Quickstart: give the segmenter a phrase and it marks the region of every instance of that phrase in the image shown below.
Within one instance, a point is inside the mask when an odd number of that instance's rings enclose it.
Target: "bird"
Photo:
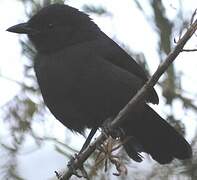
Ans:
[[[73,7],[63,4],[52,4],[41,9],[26,22],[15,25],[7,29],[7,31],[20,34],[26,34],[36,49],[36,56],[34,59],[34,69],[44,102],[56,119],[72,131],[83,134],[86,128],[92,129],[91,137],[102,125],[106,119],[114,118],[119,112],[147,81],[148,77],[143,68],[114,41],[106,35],[90,17],[85,13]],[[136,106],[127,116],[124,122],[119,125],[121,130],[123,131],[122,136],[129,138],[123,145],[129,157],[137,162],[141,162],[143,159],[141,152],[147,153],[156,161],[161,164],[165,164],[169,163],[174,159],[184,160],[192,157],[192,150],[190,145],[181,134],[176,131],[172,126],[150,107],[148,103],[159,104],[159,99],[154,87],[147,94],[146,98],[141,104]]]

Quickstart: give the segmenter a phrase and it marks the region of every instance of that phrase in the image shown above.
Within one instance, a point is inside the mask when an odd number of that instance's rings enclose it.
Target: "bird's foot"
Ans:
[[[105,120],[102,126],[103,131],[106,136],[110,135],[111,137],[115,139],[121,137],[125,135],[125,133],[123,129],[119,127],[115,128],[112,128],[111,125],[112,118],[107,118],[109,119]]]

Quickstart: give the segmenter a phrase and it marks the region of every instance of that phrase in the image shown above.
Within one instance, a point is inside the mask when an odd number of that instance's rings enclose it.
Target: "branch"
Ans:
[[[197,49],[182,49],[182,52],[193,52],[197,51]]]
[[[136,106],[136,104],[145,100],[147,93],[157,82],[161,76],[167,69],[170,65],[176,58],[179,54],[179,53],[183,51],[183,48],[186,43],[191,37],[195,32],[197,29],[197,20],[195,20],[190,26],[187,30],[183,37],[179,39],[175,47],[169,54],[165,60],[161,63],[156,71],[153,75],[147,82],[138,92],[129,102],[119,113],[115,119],[111,122],[111,124],[110,128],[112,129],[118,127],[119,124],[123,122],[128,113]],[[107,139],[107,137],[104,133],[100,133],[102,134],[92,143],[73,161],[71,165],[59,179],[62,180],[66,180],[70,178],[75,170],[83,168],[83,164],[87,159],[95,150],[101,143]]]
[[[22,82],[16,80],[8,77],[1,74],[0,73],[0,78],[4,78],[4,79],[17,84],[21,87],[25,88],[26,89],[36,91],[34,87],[29,86]]]

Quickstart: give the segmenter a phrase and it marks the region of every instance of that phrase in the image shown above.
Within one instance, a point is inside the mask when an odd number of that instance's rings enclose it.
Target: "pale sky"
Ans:
[[[148,60],[148,63],[151,68],[152,74],[156,69],[159,62],[159,58],[156,52],[157,48],[157,34],[153,30],[139,10],[136,9],[133,1],[128,0],[118,1],[104,0],[100,1],[96,0],[93,2],[97,4],[101,2],[112,13],[117,12],[111,17],[103,17],[91,16],[106,34],[113,38],[115,35],[118,40],[128,45],[133,50],[137,52],[143,52]],[[7,0],[1,0],[0,5],[0,45],[1,49],[0,68],[0,72],[2,75],[14,80],[21,81],[23,80],[23,63],[20,52],[21,50],[18,40],[18,35],[6,32],[5,30],[9,27],[25,20],[23,5],[19,1]],[[47,179],[53,176],[53,172],[64,167],[66,163],[65,159],[59,154],[54,151],[53,144],[49,143],[45,145],[41,149],[29,154],[24,154],[34,146],[29,138],[29,141],[24,149],[24,153],[19,156],[20,166],[20,170],[27,180],[42,179]],[[177,70],[181,71],[186,75],[183,81],[183,85],[186,91],[191,92],[196,94],[197,90],[197,86],[194,85],[197,81],[196,71],[197,67],[197,52],[193,53],[182,53],[175,62]],[[48,135],[53,135],[63,141],[64,141],[65,132],[70,135],[61,124],[56,121],[50,116],[43,128],[38,123],[32,124],[38,133],[44,130]],[[6,78],[0,78],[1,87],[0,102],[0,107],[4,104],[16,94],[20,87],[15,83],[5,79]],[[187,115],[183,114],[181,106],[179,102],[175,102],[176,108],[176,116],[184,119],[186,125],[190,132],[188,136],[191,136],[195,129],[196,119],[196,114],[191,112]],[[165,3],[166,7],[170,7],[167,13],[169,17],[173,19],[177,12],[178,0],[174,1],[166,0]],[[193,11],[196,8],[195,5],[196,0],[183,0],[183,7],[189,12]],[[72,145],[77,148],[83,143],[84,139],[85,138],[74,135],[73,134],[72,139],[76,143]],[[81,3],[93,1],[81,0],[79,1],[68,1],[70,5],[79,8]],[[162,114],[164,114],[164,102],[160,101],[161,102],[159,106],[154,106],[155,109]],[[143,7],[148,9],[147,14],[151,16],[151,9],[146,2],[148,0],[143,0]],[[190,47],[196,48],[197,44],[196,37],[188,43]],[[0,132],[0,137],[6,137],[6,128],[3,128]],[[0,122],[1,127],[4,125]]]

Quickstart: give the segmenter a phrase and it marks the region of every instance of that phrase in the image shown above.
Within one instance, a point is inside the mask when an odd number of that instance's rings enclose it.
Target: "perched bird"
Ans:
[[[134,59],[127,54],[124,50],[105,34],[98,27],[86,14],[74,8],[67,5],[54,4],[43,8],[27,22],[16,25],[6,29],[11,32],[27,34],[37,50],[37,54],[34,61],[34,68],[44,101],[54,116],[69,129],[82,133],[85,128],[91,128],[95,130],[102,125],[106,119],[115,117],[119,111],[123,108],[142,86],[147,81],[147,77],[143,69],[138,65]],[[192,158],[192,149],[185,139],[147,104],[147,101],[157,105],[159,101],[156,91],[153,88],[148,94],[146,101],[137,107],[128,115],[126,120],[119,126],[124,132],[124,137],[131,137],[124,145],[126,151],[131,158],[139,162],[143,160],[139,152],[145,152],[151,155],[153,159],[162,164],[169,163],[175,158],[182,159]]]

